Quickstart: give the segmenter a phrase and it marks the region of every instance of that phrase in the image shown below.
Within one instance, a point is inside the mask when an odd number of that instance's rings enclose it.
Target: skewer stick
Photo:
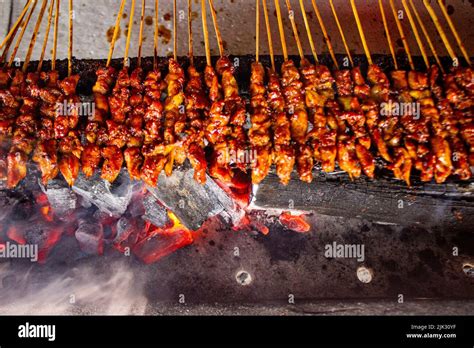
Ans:
[[[260,7],[259,0],[256,0],[256,26],[255,30],[256,34],[256,46],[255,50],[256,62],[260,61],[259,60],[259,51],[260,31]]]
[[[106,64],[107,68],[110,64],[112,57],[115,45],[115,42],[117,38],[119,29],[120,29],[120,23],[123,11],[125,6],[126,0],[122,0],[121,3],[117,16],[112,39],[109,50],[108,58]]]
[[[173,56],[174,60],[177,60],[177,5],[176,0],[173,0]]]
[[[69,0],[69,35],[68,56],[68,76],[72,76],[72,63],[73,43],[73,18],[74,14],[73,5],[73,0]]]
[[[352,68],[354,64],[351,53],[346,40],[344,32],[339,20],[333,1],[334,0],[329,0],[330,6],[336,23],[346,52],[346,53]]]
[[[205,46],[206,62],[208,66],[212,65],[211,61],[211,57],[209,43],[209,35],[208,31],[207,20],[206,5],[205,0],[201,0],[201,11],[202,23],[203,31]]]
[[[213,0],[209,0],[210,9],[214,27],[217,39],[220,56],[222,57],[224,53],[223,42],[220,31],[218,25],[216,13],[216,11],[214,7]]]
[[[0,49],[2,49],[10,40],[16,33],[22,22],[28,10],[28,9],[33,1],[36,3],[36,0],[27,0],[29,1],[25,4],[24,8],[14,24],[5,38],[0,45]]]
[[[154,70],[158,69],[157,68],[158,58],[157,59],[158,53],[158,34],[159,28],[158,24],[159,4],[159,0],[155,0],[155,9],[154,28],[154,47],[153,66]]]
[[[444,16],[451,30],[460,49],[467,63],[471,66],[471,63],[470,58],[460,37],[458,32],[455,27],[453,22],[450,17],[444,4],[442,1],[438,0],[438,5],[439,5]]]
[[[31,58],[32,52],[35,45],[39,30],[44,14],[47,4],[48,0],[43,0],[39,15],[38,16],[32,36],[30,40],[30,42],[28,50],[23,64],[22,71],[26,72],[29,62]]]
[[[265,21],[266,27],[268,44],[269,48],[270,58],[271,62],[272,70],[275,71],[275,62],[274,57],[273,42],[271,32],[270,22],[269,20],[267,4],[266,0],[262,0],[264,12]]]
[[[141,13],[140,21],[139,38],[138,54],[137,63],[140,68],[141,65],[141,57],[142,53],[143,35],[144,23],[145,13],[145,9],[146,5],[145,0],[142,0],[141,5],[142,6]]]
[[[47,46],[52,19],[53,12],[55,0],[51,0],[51,4],[50,5],[48,14],[47,27],[45,33],[44,41],[43,42],[42,49],[37,69],[38,72],[41,71],[44,59],[45,53]]]
[[[55,72],[56,62],[57,45],[58,39],[58,35],[59,19],[59,15],[60,1],[62,0],[56,0],[55,17],[54,32],[52,56],[52,59],[51,70]]]
[[[8,63],[8,67],[11,67],[15,58],[17,52],[22,39],[30,20],[33,12],[34,12],[37,2],[36,0],[33,4],[20,32],[20,34],[15,44],[15,46]]]
[[[129,18],[128,31],[126,40],[125,51],[123,61],[123,67],[128,66],[129,60],[129,49],[131,37],[133,26],[134,15],[135,7],[135,0],[132,0]]]
[[[350,0],[351,5],[356,22],[361,39],[366,56],[369,64],[371,65],[373,64],[371,56],[366,40],[362,25],[359,16],[354,0]]]
[[[278,25],[282,47],[283,55],[285,61],[289,60],[288,59],[288,55],[284,30],[283,25],[279,0],[274,0],[276,10]]]
[[[402,0],[402,4],[406,13],[411,27],[420,50],[425,64],[427,69],[429,68],[430,64],[426,53],[425,48],[421,39],[415,22],[412,16],[410,9],[407,4],[407,0]]]
[[[14,40],[18,31],[18,29],[22,28],[24,24],[24,20],[23,18],[20,22],[20,24],[14,28],[12,28],[12,34],[8,40],[7,41],[4,49],[2,54],[0,58],[0,64],[4,62],[9,51],[10,47]],[[25,8],[30,5],[29,4],[28,2],[26,5],[25,3]]]
[[[394,64],[396,70],[398,70],[398,64],[394,48],[389,29],[387,21],[385,14],[385,10],[384,9],[382,0],[379,0],[379,5],[382,18],[387,40],[392,57]]]
[[[289,15],[290,22],[292,27],[294,38],[296,42],[299,55],[301,60],[305,59],[301,43],[295,21],[294,16],[294,11],[293,11],[289,0],[285,0]]]
[[[335,54],[331,41],[327,32],[327,30],[322,17],[320,13],[319,9],[315,0],[312,0],[312,6],[318,20],[318,22],[322,31],[324,39],[329,51],[331,57],[336,67],[336,69],[339,69],[339,67]],[[352,59],[350,56],[351,63],[352,65]]]
[[[316,63],[319,63],[318,55],[317,54],[314,43],[311,31],[307,17],[305,8],[303,0],[300,0],[300,7],[304,22],[306,30],[312,53]]]
[[[420,17],[418,11],[414,5],[412,0],[409,0],[410,5],[417,21],[421,29],[433,55],[442,73],[444,73],[444,70],[440,60],[436,49],[431,39],[423,22]]]
[[[189,49],[188,54],[191,66],[195,65],[194,64],[193,50],[192,23],[192,17],[191,19],[192,13],[192,4],[191,0],[188,0],[188,51]]]
[[[429,2],[427,0],[423,0],[425,6],[438,32],[448,52],[448,53],[453,61],[457,59],[457,57],[452,47],[449,42],[445,33],[441,25],[437,16]]]
[[[394,18],[401,38],[404,48],[408,58],[409,63],[411,70],[414,70],[414,64],[412,58],[411,52],[406,38],[404,34],[403,28],[398,17],[396,9],[393,0],[390,0],[390,5],[392,12]]]

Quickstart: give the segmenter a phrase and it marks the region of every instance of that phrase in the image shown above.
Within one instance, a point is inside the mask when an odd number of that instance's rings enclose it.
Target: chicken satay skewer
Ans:
[[[211,141],[214,145],[214,150],[212,164],[210,168],[211,175],[218,176],[221,180],[229,182],[233,176],[233,172],[230,166],[234,166],[243,172],[246,172],[249,162],[249,158],[247,150],[247,135],[244,128],[246,121],[246,113],[245,102],[239,93],[239,87],[234,74],[235,67],[230,60],[224,53],[224,46],[218,24],[216,11],[212,0],[208,0],[209,4],[215,32],[220,53],[220,57],[216,64],[216,71],[221,78],[221,82],[224,99],[211,107],[210,118],[207,129],[208,135],[211,135]],[[222,131],[221,135],[212,134],[220,129]]]
[[[21,42],[27,27],[34,11],[36,7],[37,1],[34,1],[29,13],[28,14],[20,32],[20,33],[19,37],[18,37],[8,63],[8,64],[9,69],[12,65],[14,61]]]
[[[329,70],[326,66],[320,65],[317,56],[315,58],[316,66],[312,65],[305,59],[300,68],[303,80],[305,91],[305,103],[310,113],[310,122],[312,125],[312,129],[308,134],[308,140],[312,146],[313,156],[315,160],[321,162],[322,169],[326,172],[330,172],[334,171],[337,153],[336,142],[337,131],[334,116],[330,116],[324,111],[327,104],[334,100],[333,79]],[[316,15],[335,67],[339,70],[339,65],[335,56],[331,41],[328,35],[324,21],[320,14],[317,4],[313,1],[313,9]],[[305,20],[306,31],[309,42],[313,42],[312,34],[309,27],[309,23]],[[300,9],[304,19],[306,16],[306,10],[303,1],[300,1]]]
[[[143,34],[144,24],[145,20],[145,16],[146,0],[142,0],[141,3],[141,12],[140,19],[139,38],[138,53],[137,62],[139,68],[141,66],[142,54]]]
[[[165,155],[162,126],[163,124],[163,105],[161,101],[161,95],[164,88],[164,83],[161,79],[161,73],[158,67],[158,44],[159,22],[159,1],[155,0],[154,27],[154,47],[153,70],[148,73],[144,81],[143,102],[145,106],[145,111],[143,119],[143,144],[141,152],[143,156],[143,163],[140,170],[140,178],[148,185],[153,187],[157,185],[159,175],[165,166],[167,159]],[[126,160],[130,154],[126,153]]]
[[[334,5],[333,0],[329,0],[330,7],[337,26],[338,27],[338,31],[341,37],[344,47],[345,50],[351,66],[352,68],[354,65],[353,58],[347,43],[343,29],[338,16],[337,13],[336,9]]]
[[[55,17],[54,27],[53,36],[53,45],[52,54],[51,61],[52,59],[51,66],[51,70],[55,72],[56,66],[57,45],[58,39],[59,18],[60,2],[62,0],[56,0]]]
[[[423,0],[423,2],[440,36],[449,55],[453,61],[457,61],[457,56],[448,40],[447,36],[440,23],[438,17],[435,12],[428,0]]]
[[[112,183],[118,177],[124,161],[124,156],[122,150],[128,143],[128,131],[126,123],[132,110],[131,99],[131,80],[128,68],[130,64],[129,52],[131,37],[133,29],[136,0],[132,0],[129,15],[128,30],[122,64],[122,68],[118,75],[118,77],[109,100],[111,119],[106,120],[107,130],[107,140],[105,146],[100,152],[104,160],[101,173],[102,178]],[[135,178],[129,162],[127,167],[132,178]]]
[[[290,114],[292,137],[296,147],[296,155],[297,169],[300,180],[307,182],[312,182],[312,172],[314,164],[313,159],[313,152],[311,148],[307,143],[308,117],[303,90],[303,84],[301,80],[301,76],[294,64],[291,60],[287,60],[282,67],[282,84],[284,88],[284,93]],[[285,0],[294,37],[300,58],[300,63],[301,67],[312,66],[305,58],[295,20],[295,17],[289,0]],[[277,20],[282,22],[281,13],[278,9],[279,7],[279,0],[276,0],[275,3],[277,7]]]
[[[420,27],[433,55],[441,72],[444,73],[444,69],[439,58],[439,56],[435,47],[421,18],[417,9],[414,5],[413,0],[408,0],[411,8],[414,14],[418,24]]]
[[[108,66],[109,68],[112,57],[115,45],[115,42],[117,39],[120,27],[120,24],[122,16],[126,2],[126,0],[122,0],[121,3],[116,19],[114,30],[112,38],[109,49],[108,57],[106,65],[107,68]]]
[[[207,164],[204,149],[204,133],[206,124],[206,120],[209,107],[209,100],[204,90],[202,75],[194,66],[193,49],[192,14],[192,0],[188,0],[187,7],[188,23],[188,54],[190,65],[187,70],[188,78],[185,90],[185,102],[187,122],[188,128],[185,130],[186,136],[183,142],[183,146],[186,152],[186,155],[194,170],[194,179],[199,183],[204,184],[206,180],[206,174]]]
[[[264,82],[265,76],[265,70],[263,66],[259,61],[260,37],[260,1],[256,0],[256,25],[255,30],[256,34],[255,47],[255,61],[251,66],[250,88],[251,96],[251,114],[250,118],[251,122],[251,127],[249,131],[249,139],[252,153],[255,157],[251,161],[252,176],[252,184],[258,184],[266,177],[270,169],[272,162],[271,150],[272,146],[271,141],[270,126],[271,128],[270,111]]]
[[[339,65],[336,58],[334,50],[325,25],[317,4],[315,0],[311,1],[313,9],[315,13],[320,27],[323,34],[324,39],[329,51],[331,57],[336,68],[337,69],[339,69]],[[303,0],[300,0],[300,3],[302,11],[303,17],[306,17],[306,12],[304,9]],[[308,39],[312,36],[308,30]],[[349,55],[349,58],[352,65],[352,59]],[[312,41],[312,39],[309,40]]]
[[[291,126],[286,111],[285,100],[282,93],[282,89],[279,77],[275,69],[273,47],[272,33],[268,13],[267,0],[262,0],[270,55],[272,63],[272,68],[267,70],[268,80],[267,92],[271,115],[273,134],[273,154],[272,152],[273,162],[276,167],[276,172],[282,184],[286,185],[289,183],[295,162],[295,152],[291,142]],[[283,46],[284,52],[286,54],[286,42]],[[285,54],[286,59],[288,58]]]
[[[48,0],[43,0],[39,15],[38,16],[32,36],[30,40],[30,42],[28,50],[23,64],[22,71],[25,72],[27,71],[27,68],[30,61],[32,52],[35,45],[39,30],[46,8]]]
[[[0,45],[0,49],[1,49],[10,42],[11,42],[12,36],[13,38],[16,34],[17,30],[21,27],[23,20],[32,2],[33,3],[35,4],[37,0],[28,0],[23,9],[21,13],[11,28],[7,35],[4,39]]]
[[[437,2],[444,16],[459,47],[465,59],[469,66],[471,66],[471,61],[468,53],[467,52],[458,32],[455,27],[453,22],[449,15],[445,5],[443,1],[437,0]]]
[[[382,19],[389,49],[391,53],[393,62],[394,64],[395,70],[398,70],[398,64],[391,36],[388,25],[382,0],[379,0],[379,6]]]
[[[37,67],[37,71],[40,72],[42,69],[42,67],[48,42],[51,24],[52,24],[52,19],[55,1],[56,0],[52,0],[50,5],[48,14],[47,25],[44,38],[40,57],[39,62]]]
[[[431,66],[430,65],[426,51],[422,41],[417,27],[409,7],[408,8],[407,0],[402,0],[402,4],[405,11],[414,35],[419,48],[426,67],[427,69]]]

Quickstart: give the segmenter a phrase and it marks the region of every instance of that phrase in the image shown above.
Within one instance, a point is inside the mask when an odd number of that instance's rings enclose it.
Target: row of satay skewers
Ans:
[[[281,183],[288,184],[294,166],[301,181],[312,181],[314,164],[319,162],[323,171],[332,173],[337,166],[354,179],[364,175],[375,178],[376,157],[383,158],[384,167],[409,185],[413,168],[419,172],[421,180],[442,183],[452,174],[466,181],[472,177],[470,166],[474,166],[473,77],[471,68],[456,68],[445,72],[438,55],[412,0],[402,1],[428,72],[415,71],[412,56],[401,25],[397,23],[411,69],[407,71],[399,69],[387,24],[383,2],[379,0],[380,10],[395,68],[388,77],[372,60],[354,0],[350,1],[369,65],[366,80],[359,67],[355,66],[332,0],[329,1],[352,69],[340,69],[316,1],[311,1],[336,69],[333,73],[319,62],[305,10],[304,0],[299,2],[315,65],[305,58],[290,2],[285,0],[301,61],[299,67],[288,57],[282,15],[279,0],[275,4],[284,61],[279,75],[275,66],[270,22],[266,0],[256,0],[256,58],[251,68],[250,85],[250,127],[246,127],[247,117],[246,103],[240,94],[232,62],[225,54],[213,1],[208,0],[219,49],[220,57],[214,67],[211,61],[205,0],[200,1],[207,64],[202,74],[194,65],[191,20],[191,1],[188,0],[188,30],[189,64],[186,72],[177,60],[176,1],[173,2],[173,57],[169,59],[167,74],[163,77],[158,65],[158,1],[155,0],[154,60],[153,69],[145,74],[141,66],[145,0],[142,0],[137,67],[129,72],[128,56],[135,6],[132,0],[123,67],[118,73],[110,64],[126,0],[121,1],[106,66],[97,70],[97,80],[93,88],[95,111],[84,126],[80,124],[77,112],[59,115],[55,106],[65,101],[72,104],[80,101],[75,93],[78,76],[71,74],[72,42],[72,17],[70,13],[69,77],[60,81],[55,68],[59,0],[51,0],[44,44],[37,72],[27,73],[30,49],[21,70],[12,68],[13,59],[36,3],[30,0],[1,47],[5,46],[2,63],[16,33],[20,33],[10,60],[0,74],[0,136],[3,143],[10,142],[8,150],[0,154],[0,179],[6,178],[9,187],[15,187],[26,175],[29,155],[39,166],[44,184],[61,173],[71,186],[81,170],[89,177],[100,168],[102,177],[113,183],[125,163],[131,177],[154,187],[162,170],[169,176],[175,167],[188,159],[194,169],[194,178],[203,184],[207,170],[213,178],[229,183],[236,171],[251,171],[253,184],[261,182],[274,164]],[[265,68],[259,60],[261,4],[263,8],[272,67]],[[40,72],[51,22],[56,3],[52,68],[50,72]],[[429,2],[424,2],[453,61],[458,60]],[[420,114],[395,115],[393,105],[415,102],[420,105]],[[441,1],[440,5],[468,65],[471,61]],[[431,66],[418,30],[418,23],[438,65]],[[48,1],[44,1],[30,45],[31,51]],[[208,162],[205,150],[208,145],[212,150]],[[390,6],[396,19],[395,4],[390,0]],[[2,171],[2,157],[6,158]]]

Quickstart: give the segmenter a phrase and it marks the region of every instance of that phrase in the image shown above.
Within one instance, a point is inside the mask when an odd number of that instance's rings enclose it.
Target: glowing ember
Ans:
[[[305,221],[304,215],[291,215],[291,213],[287,212],[283,212],[279,217],[279,219],[280,223],[289,229],[300,233],[305,233],[310,231],[311,227],[306,220]]]

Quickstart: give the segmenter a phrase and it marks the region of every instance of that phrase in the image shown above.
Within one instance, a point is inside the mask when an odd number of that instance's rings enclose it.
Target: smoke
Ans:
[[[67,315],[72,314],[125,315],[135,315],[144,314],[147,306],[147,300],[145,296],[145,282],[139,272],[133,272],[132,265],[121,260],[112,261],[108,258],[108,265],[97,265],[97,258],[92,258],[94,263],[89,264],[85,262],[72,269],[65,270],[37,265],[29,266],[11,262],[0,263],[0,314],[5,315]]]

